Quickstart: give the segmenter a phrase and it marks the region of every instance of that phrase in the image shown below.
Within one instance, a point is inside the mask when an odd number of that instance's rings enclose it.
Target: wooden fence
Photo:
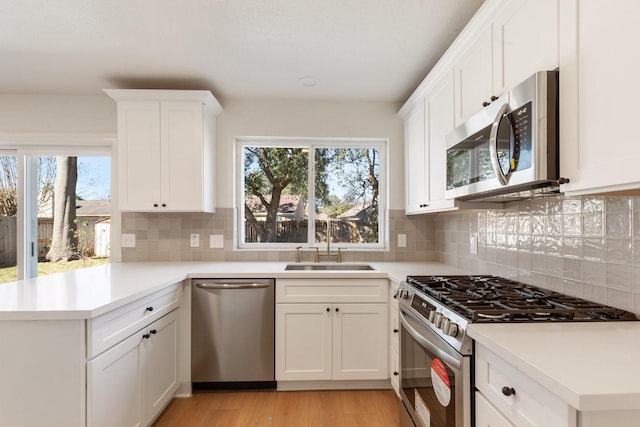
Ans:
[[[11,266],[16,265],[17,259],[17,250],[16,246],[17,236],[17,217],[4,217],[0,217],[0,267]]]
[[[361,221],[353,220],[341,220],[339,221],[331,221],[331,243],[360,243],[367,240],[365,235],[371,232],[371,226],[363,225]],[[308,221],[304,221],[281,221],[276,223],[276,243],[307,243]],[[256,243],[260,242],[260,233],[248,220],[245,224],[245,243]],[[327,222],[323,220],[316,220],[315,228],[316,242],[326,242],[327,228]]]
[[[84,235],[87,239],[87,243],[85,244],[86,254],[90,256],[94,255],[105,256],[109,256],[109,224],[102,224],[98,222],[103,218],[93,217],[83,218],[81,222],[87,222],[87,225],[78,224],[79,229],[84,229]],[[17,261],[17,230],[16,217],[0,217],[0,267],[15,266]],[[38,259],[43,260],[50,247],[53,228],[53,220],[49,218],[39,218],[37,227],[38,245]]]

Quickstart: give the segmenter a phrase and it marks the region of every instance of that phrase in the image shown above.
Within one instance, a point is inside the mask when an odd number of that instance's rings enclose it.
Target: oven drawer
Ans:
[[[512,423],[520,427],[544,427],[555,426],[559,427],[575,425],[575,410],[551,392],[506,362],[497,355],[481,345],[476,343],[475,364],[475,385],[480,392],[502,415]]]

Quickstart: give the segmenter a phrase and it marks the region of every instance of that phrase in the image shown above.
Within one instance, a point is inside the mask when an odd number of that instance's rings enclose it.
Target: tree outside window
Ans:
[[[289,141],[283,142],[271,141],[243,142],[240,149],[242,160],[242,182],[239,198],[242,202],[240,215],[239,246],[244,248],[255,247],[284,247],[324,243],[329,235],[333,245],[383,248],[381,212],[381,202],[383,183],[382,171],[385,146],[382,141],[298,142]]]

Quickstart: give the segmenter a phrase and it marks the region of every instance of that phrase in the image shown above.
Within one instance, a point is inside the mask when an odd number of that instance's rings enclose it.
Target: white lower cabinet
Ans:
[[[276,381],[297,380],[367,380],[388,378],[387,341],[386,337],[387,323],[387,304],[333,304],[278,304],[276,310]]]
[[[88,426],[93,427],[106,427],[115,426],[128,427],[149,425],[172,397],[178,386],[177,358],[178,350],[178,330],[177,325],[178,311],[174,310],[93,359],[87,363],[88,379]]]
[[[276,381],[352,380],[371,380],[388,379],[388,285],[386,280],[340,279],[333,280],[315,279],[280,279],[277,284],[276,299]],[[367,303],[352,302],[359,299]]]
[[[575,427],[577,423],[577,411],[554,394],[509,364],[497,355],[480,344],[476,343],[475,352],[475,385],[477,389],[476,396],[476,423],[478,427],[487,426],[550,427]]]

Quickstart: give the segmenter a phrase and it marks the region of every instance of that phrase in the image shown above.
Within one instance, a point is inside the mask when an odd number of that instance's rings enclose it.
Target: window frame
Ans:
[[[324,248],[326,244],[313,241],[315,233],[315,149],[320,148],[377,148],[379,153],[379,160],[380,164],[378,182],[379,187],[378,214],[378,243],[331,243],[331,247],[335,248],[371,251],[387,251],[389,246],[387,201],[388,197],[387,186],[388,168],[388,139],[380,138],[306,138],[284,137],[237,137],[235,141],[236,171],[234,175],[235,182],[234,205],[236,210],[235,221],[235,241],[234,250],[291,250],[297,247],[310,248]],[[308,158],[308,176],[309,200],[308,219],[309,223],[307,241],[302,243],[245,243],[244,210],[244,148],[249,146],[257,146],[275,148],[308,148],[310,154]]]

